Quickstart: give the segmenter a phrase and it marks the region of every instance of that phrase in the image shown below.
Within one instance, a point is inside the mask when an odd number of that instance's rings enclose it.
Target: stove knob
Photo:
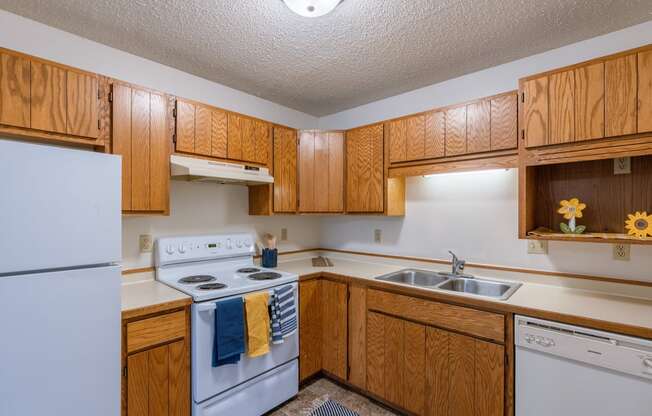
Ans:
[[[239,240],[236,243],[237,248],[242,248],[243,246],[243,242]]]
[[[232,242],[230,238],[226,240],[226,248],[228,249],[232,249]]]
[[[644,366],[650,369],[652,369],[652,358],[645,358],[643,361]]]
[[[251,247],[251,243],[247,240],[245,240],[243,244],[245,245],[243,246],[247,248]]]
[[[172,245],[167,245],[166,249],[166,253],[170,255],[174,254],[175,250],[174,246]]]
[[[184,253],[185,253],[187,249],[185,245],[183,244],[181,244],[178,249],[179,253],[183,254]]]

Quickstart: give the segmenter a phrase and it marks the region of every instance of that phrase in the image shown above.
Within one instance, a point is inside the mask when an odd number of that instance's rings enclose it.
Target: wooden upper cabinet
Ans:
[[[271,141],[270,138],[270,127],[268,123],[259,120],[255,120],[254,124],[255,144],[256,149],[255,152],[255,157],[253,161],[262,164],[267,165],[269,164],[270,148]]]
[[[98,111],[99,100],[98,79],[97,75],[86,74],[68,70],[66,82],[66,106],[67,112],[66,129],[68,134],[78,136],[97,138],[99,134]]]
[[[113,83],[113,128],[112,153],[122,155],[122,208],[123,212],[154,213],[167,213],[169,205],[169,157],[170,153],[167,129],[167,99],[164,95],[118,83]]]
[[[518,98],[516,93],[507,94],[490,99],[491,114],[490,149],[493,151],[499,150],[514,149],[518,147],[518,132],[517,123],[518,113],[517,104]]]
[[[30,100],[31,86],[30,63],[28,59],[15,55],[4,53],[0,53],[0,124],[26,128],[31,127],[30,114]]]
[[[428,113],[424,117],[424,159],[437,158],[445,156],[445,111],[433,111]]]
[[[242,119],[239,115],[233,114],[228,114],[228,128],[227,151],[227,156],[229,159],[242,160],[243,156],[242,149],[243,144],[242,133]]]
[[[528,80],[523,83],[523,92],[524,96],[523,109],[523,125],[525,144],[528,147],[541,146],[548,144],[549,130],[549,121],[548,76],[544,76],[537,78]]]
[[[396,120],[393,120],[387,123],[388,138],[389,144],[389,158],[391,163],[398,162],[402,162],[407,160],[407,126],[406,119],[400,119]]]
[[[182,100],[176,100],[176,150],[180,152],[195,153],[195,104]]]
[[[605,110],[604,99],[605,95],[604,84],[605,79],[604,74],[604,63],[600,62],[595,64],[579,67],[574,70],[575,94],[574,93],[575,123],[575,140],[579,141],[603,138],[605,134]]]
[[[357,212],[382,213],[384,209],[384,168],[383,143],[384,137],[382,123],[347,131],[346,144],[347,185],[346,189],[347,197],[346,209],[350,212]]]
[[[418,116],[413,116],[406,119],[406,160],[416,160],[423,159],[425,155],[425,115],[416,115]]]
[[[640,133],[652,131],[652,50],[638,53],[638,132]]]
[[[343,212],[343,156],[344,138],[341,132],[311,131],[300,131],[299,138],[299,211],[304,212]]]
[[[276,126],[274,129],[274,170],[273,211],[280,213],[292,213],[297,211],[297,131],[292,129]]]
[[[605,132],[607,137],[633,134],[637,132],[637,57],[635,53],[621,57],[610,59],[605,62]]]
[[[466,106],[462,106],[446,110],[446,139],[445,152],[446,156],[453,156],[467,153],[467,110]]]
[[[211,143],[212,137],[212,112],[210,108],[198,105],[195,108],[195,117],[194,115],[195,124],[194,133],[195,131],[194,144],[194,153],[202,155],[211,155],[212,151]]]
[[[210,156],[221,158],[227,158],[227,141],[228,133],[227,129],[228,123],[228,116],[226,112],[218,109],[211,109],[211,149]]]
[[[491,150],[491,103],[487,100],[483,100],[467,105],[466,109],[467,113],[467,153],[472,153],[485,152]]]
[[[57,66],[37,61],[31,61],[31,93],[30,97],[31,109],[31,128],[46,131],[66,134],[66,93],[66,70]]]
[[[574,104],[575,82],[574,72],[572,70],[557,73],[550,75],[549,82],[549,134],[547,144],[558,144],[571,142],[575,140],[575,108]]]

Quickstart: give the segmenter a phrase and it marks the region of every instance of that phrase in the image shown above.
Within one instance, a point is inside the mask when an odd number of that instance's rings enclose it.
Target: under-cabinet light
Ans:
[[[433,174],[423,175],[424,178],[429,178],[439,176],[460,176],[464,175],[483,174],[487,174],[499,172],[505,172],[511,169],[504,169],[500,168],[498,169],[472,170],[467,171],[449,172],[437,173]]]

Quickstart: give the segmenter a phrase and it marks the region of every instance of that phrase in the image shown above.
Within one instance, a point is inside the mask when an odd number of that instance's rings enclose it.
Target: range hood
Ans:
[[[224,184],[256,185],[265,184],[269,184],[274,182],[274,178],[270,176],[267,168],[243,165],[175,155],[171,155],[171,178],[190,181],[214,182]]]

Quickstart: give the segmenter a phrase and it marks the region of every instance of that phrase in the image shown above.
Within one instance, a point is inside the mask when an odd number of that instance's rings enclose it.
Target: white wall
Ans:
[[[518,89],[518,79],[526,76],[652,43],[652,21],[638,25],[532,56],[446,81],[334,114],[319,119],[319,129],[345,129],[427,110]]]
[[[273,122],[297,128],[314,128],[317,124],[317,118],[312,116],[225,86],[95,42],[42,24],[2,10],[0,10],[0,46],[122,80],[190,99],[207,103],[226,109],[258,117]]]
[[[415,177],[407,179],[406,214],[404,218],[368,217],[328,217],[322,219],[320,238],[322,247],[450,260],[449,249],[469,262],[614,277],[628,279],[652,281],[652,247],[631,245],[631,262],[612,260],[612,248],[610,244],[550,242],[548,255],[537,255],[527,254],[527,241],[517,239],[518,223],[517,194],[517,169],[451,175],[439,175],[427,178]],[[382,229],[383,241],[377,245],[373,240],[374,229]]]
[[[307,216],[298,216],[294,215],[267,217],[248,216],[247,191],[246,186],[228,185],[221,185],[210,183],[195,183],[171,181],[171,217],[123,217],[123,265],[126,269],[152,266],[152,254],[139,254],[138,239],[140,234],[151,234],[155,238],[161,236],[204,234],[228,232],[251,232],[261,237],[264,233],[268,232],[280,237],[280,228],[288,228],[288,241],[283,242],[279,241],[279,250],[283,251],[319,247],[319,218]]]

